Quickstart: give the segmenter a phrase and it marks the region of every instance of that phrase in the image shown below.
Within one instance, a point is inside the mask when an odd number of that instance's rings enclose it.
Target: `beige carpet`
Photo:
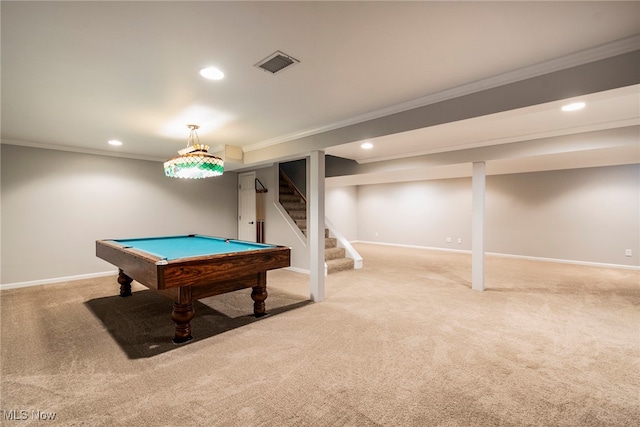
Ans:
[[[3,291],[1,297],[2,425],[127,426],[640,426],[640,271],[585,267],[490,257],[487,263],[487,291],[470,290],[470,259],[468,255],[357,244],[365,260],[365,268],[327,276],[325,302],[308,303],[308,276],[287,271],[269,272],[268,318],[254,319],[248,289],[199,301],[193,325],[195,340],[179,347],[172,344],[171,302],[137,284],[132,298],[118,298],[115,277]],[[34,411],[55,414],[55,421],[36,421]]]

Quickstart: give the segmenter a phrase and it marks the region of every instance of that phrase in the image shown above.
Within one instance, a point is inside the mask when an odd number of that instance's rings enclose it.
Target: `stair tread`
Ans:
[[[339,258],[331,260],[329,260],[325,263],[335,265],[339,264],[343,264],[347,265],[349,264],[353,264],[353,259],[344,257],[346,258]]]
[[[282,206],[287,210],[300,210],[298,211],[305,210],[306,212],[306,207],[303,203],[289,202],[281,202]]]
[[[286,201],[298,202],[302,202],[302,198],[300,196],[293,194],[283,194],[281,193],[279,198],[281,202]]]

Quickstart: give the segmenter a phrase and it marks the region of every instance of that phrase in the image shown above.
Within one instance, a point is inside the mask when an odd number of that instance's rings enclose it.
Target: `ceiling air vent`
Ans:
[[[292,57],[280,51],[275,52],[256,64],[255,66],[271,73],[275,74],[299,62],[299,61]]]

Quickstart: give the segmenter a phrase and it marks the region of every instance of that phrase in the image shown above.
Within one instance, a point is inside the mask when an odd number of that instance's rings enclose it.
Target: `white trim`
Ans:
[[[301,244],[306,248],[307,246],[307,238],[286,211],[286,210],[278,200],[274,200],[273,205],[278,212],[298,239]]]
[[[584,261],[559,259],[511,254],[506,254],[491,252],[486,252],[486,255],[490,256],[511,258],[547,262],[597,267],[623,269],[640,271],[640,266],[627,265],[621,264],[604,263]],[[356,244],[358,243],[406,248],[458,253],[471,254],[471,250],[462,250],[423,246],[368,241],[357,240],[350,243]]]
[[[372,244],[373,245],[388,246],[406,248],[413,249],[430,250],[446,252],[462,253],[467,254],[471,254],[471,250],[447,249],[448,248],[433,247],[414,245],[403,244],[389,243],[369,241],[356,240],[351,242],[352,243]]]
[[[483,291],[485,288],[485,234],[486,186],[486,163],[482,161],[480,162],[474,162],[472,166],[472,235],[471,243],[472,249],[472,290]]]
[[[287,270],[291,271],[308,275],[310,275],[310,270],[306,269],[302,269],[297,267],[285,267],[284,270]]]
[[[110,276],[114,276],[118,274],[117,270],[113,271],[103,272],[79,275],[54,278],[30,281],[5,284],[0,284],[0,290],[5,290],[50,284],[52,284],[80,280]]]
[[[237,220],[237,235],[239,240],[243,240],[257,242],[257,203],[255,193],[256,172],[254,170],[250,171],[244,172],[237,174],[237,183],[238,187],[237,194],[237,207],[238,211]],[[241,237],[241,231],[245,231],[242,224],[248,219],[241,219],[242,215],[247,213],[247,211],[253,226],[249,237],[243,233]],[[243,191],[249,191],[251,200],[249,206],[241,205],[243,201],[241,195]],[[246,177],[251,177],[250,189],[242,189],[242,180]]]
[[[495,253],[488,252],[485,254],[492,256],[499,257],[512,258],[516,258],[537,261],[558,263],[565,264],[569,264],[586,266],[608,268],[612,268],[634,270],[640,271],[640,266],[636,266],[620,264],[602,263],[585,261],[573,260],[556,259],[552,258],[536,257],[519,255]]]
[[[310,290],[311,299],[315,302],[320,302],[324,300],[325,296],[325,278],[327,270],[325,260],[325,152],[319,151],[312,151],[307,159],[307,192],[308,196],[307,205],[307,236],[309,244],[310,284]]]
[[[153,156],[148,156],[124,152],[107,151],[82,147],[68,146],[55,144],[37,143],[27,141],[15,140],[1,139],[0,144],[5,145],[13,145],[33,148],[44,149],[68,152],[113,157],[157,162],[163,162],[167,159]]]

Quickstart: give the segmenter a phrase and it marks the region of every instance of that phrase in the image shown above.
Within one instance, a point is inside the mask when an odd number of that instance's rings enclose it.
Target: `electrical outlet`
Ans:
[[[447,237],[446,240],[447,243],[452,243],[452,239],[451,237]]]
[[[461,244],[462,242],[462,238],[458,238],[457,241],[458,244]]]
[[[632,250],[630,249],[626,249],[625,252],[625,256],[630,257],[632,256]]]

